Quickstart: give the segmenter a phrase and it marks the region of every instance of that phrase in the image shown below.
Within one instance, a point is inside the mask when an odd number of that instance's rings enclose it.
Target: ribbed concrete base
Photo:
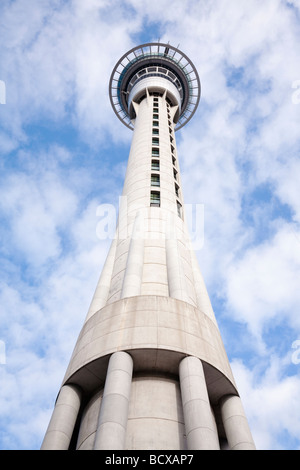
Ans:
[[[62,387],[50,424],[43,443],[42,449],[50,450],[75,448],[79,450],[216,450],[224,447],[241,450],[249,450],[255,448],[239,396],[230,394],[223,396],[218,402],[212,405],[208,392],[207,382],[202,361],[196,357],[188,356],[181,359],[178,369],[178,375],[146,372],[135,372],[133,377],[134,361],[130,354],[121,351],[111,354],[108,365],[105,387],[81,399],[80,388],[69,385]]]

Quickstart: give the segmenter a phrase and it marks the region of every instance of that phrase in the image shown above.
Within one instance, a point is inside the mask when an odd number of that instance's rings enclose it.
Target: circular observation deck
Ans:
[[[180,112],[178,113],[175,130],[179,130],[189,121],[196,111],[200,98],[201,89],[199,76],[195,67],[188,57],[178,49],[167,44],[157,42],[155,43],[148,43],[135,47],[122,56],[114,68],[110,77],[109,90],[110,100],[114,111],[120,120],[129,128],[133,130],[134,128],[132,121],[135,117],[135,112],[132,103],[132,91],[134,87],[139,90],[143,89],[141,81],[145,80],[145,88],[149,88],[149,91],[160,91],[160,86],[147,86],[148,79],[158,77],[157,83],[162,82],[162,78],[169,81],[166,87],[167,92],[167,96],[173,105],[178,104]],[[169,90],[176,89],[177,98]],[[138,99],[142,94],[140,90],[140,96],[135,95],[134,100]],[[177,99],[180,99],[180,103],[177,103]]]

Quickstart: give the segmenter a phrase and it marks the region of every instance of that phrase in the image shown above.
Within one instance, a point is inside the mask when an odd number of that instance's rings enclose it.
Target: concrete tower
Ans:
[[[84,324],[73,353],[41,449],[59,449],[154,450],[167,449],[171,450],[230,449],[254,449],[254,445],[213,311],[186,227],[175,132],[187,123],[196,110],[200,97],[200,81],[195,67],[186,55],[168,44],[150,43],[132,49],[121,58],[112,72],[109,89],[112,106],[120,120],[133,131],[132,140],[115,238],[112,243]]]

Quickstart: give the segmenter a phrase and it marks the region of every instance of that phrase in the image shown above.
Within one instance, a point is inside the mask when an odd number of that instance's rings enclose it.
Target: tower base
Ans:
[[[74,350],[42,448],[47,449],[61,448],[127,450],[154,450],[217,449],[228,443],[231,448],[255,448],[234,382],[218,328],[209,317],[191,304],[168,297],[152,296],[139,296],[123,299],[108,305],[94,314],[84,325]]]

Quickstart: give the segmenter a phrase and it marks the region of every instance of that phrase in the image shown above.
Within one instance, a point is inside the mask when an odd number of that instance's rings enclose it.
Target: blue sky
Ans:
[[[108,203],[117,206],[122,187],[132,132],[120,123],[111,109],[108,94],[109,77],[115,63],[129,49],[143,42],[160,40],[177,46],[190,57],[199,72],[202,88],[201,100],[195,117],[176,135],[186,204],[204,204],[204,243],[197,255],[258,449],[300,449],[300,366],[294,342],[300,339],[300,206],[299,202],[300,156],[300,4],[299,0],[150,0],[72,0],[2,0],[0,7],[0,75],[2,96],[0,100],[0,380],[0,449],[39,449],[61,382],[90,303],[110,242],[97,236],[98,207]]]

